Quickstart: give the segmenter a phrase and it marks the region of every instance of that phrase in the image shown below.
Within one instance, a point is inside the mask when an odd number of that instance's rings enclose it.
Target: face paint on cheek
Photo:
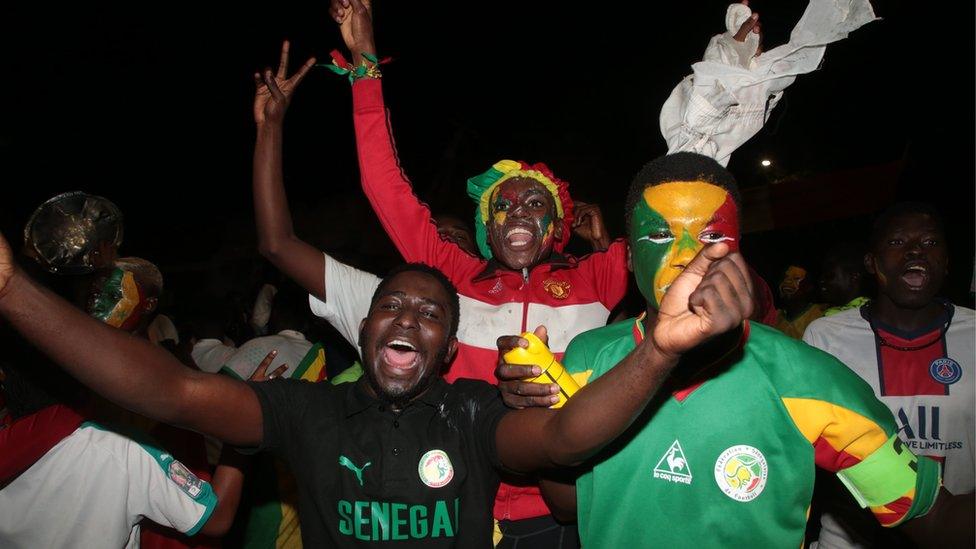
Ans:
[[[738,249],[739,232],[737,209],[729,193],[722,188],[702,181],[678,181],[647,187],[642,194],[643,200],[635,210],[635,216],[645,208],[652,213],[656,221],[647,225],[656,231],[664,227],[672,237],[665,248],[662,239],[657,239],[662,247],[654,259],[656,267],[652,281],[643,281],[648,288],[642,288],[642,292],[649,302],[659,305],[669,287],[706,244],[718,242],[727,242],[733,251]],[[642,282],[639,278],[637,286],[641,287]],[[652,233],[646,231],[638,237]],[[653,292],[653,300],[648,296]]]
[[[648,236],[662,230],[670,230],[666,220],[657,212],[651,209],[645,201],[639,201],[632,214],[630,240],[633,271],[638,288],[647,301],[655,307],[659,306],[662,293],[655,291],[655,282],[673,246],[673,239],[666,242],[653,242]]]
[[[493,220],[496,225],[500,225],[504,224],[507,218],[507,213],[514,202],[514,197],[510,191],[502,191],[500,188],[495,190],[494,195],[491,201],[493,212],[494,210]]]
[[[543,238],[542,241],[542,247],[544,248],[549,245],[553,237],[554,229],[554,225],[551,216],[547,213],[541,220],[540,224],[542,231]]]
[[[790,266],[787,270],[781,283],[779,289],[781,294],[785,296],[791,296],[797,292],[800,286],[805,279],[807,274],[804,268]]]
[[[91,315],[111,326],[130,330],[140,320],[139,305],[142,300],[142,295],[132,273],[115,268],[101,287],[97,298],[92,306]]]
[[[726,193],[726,198],[722,205],[715,212],[710,223],[702,232],[703,234],[716,233],[721,233],[723,237],[713,242],[725,242],[730,246],[730,251],[735,252],[739,250],[740,234],[739,218],[737,208],[735,203],[731,196]]]

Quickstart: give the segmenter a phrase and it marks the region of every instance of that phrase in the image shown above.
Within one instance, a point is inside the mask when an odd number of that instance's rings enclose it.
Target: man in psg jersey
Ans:
[[[949,268],[946,238],[942,217],[931,206],[919,203],[898,203],[882,214],[875,222],[864,264],[877,283],[877,295],[869,304],[814,321],[805,331],[804,341],[837,357],[870,385],[878,398],[888,406],[897,421],[902,442],[916,454],[931,457],[942,463],[944,486],[960,509],[968,507],[967,520],[957,521],[950,519],[935,521],[941,531],[955,533],[968,539],[968,547],[973,545],[974,443],[976,394],[976,353],[973,334],[976,327],[974,311],[937,297]],[[849,512],[828,512],[822,519],[821,543],[823,547],[892,544],[870,523]]]

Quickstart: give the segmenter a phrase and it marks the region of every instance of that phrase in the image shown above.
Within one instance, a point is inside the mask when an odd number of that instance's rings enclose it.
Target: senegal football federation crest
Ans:
[[[179,461],[173,460],[169,464],[167,473],[170,479],[184,492],[192,498],[196,499],[202,492],[203,481],[195,475]]]
[[[765,457],[758,449],[747,445],[738,445],[729,448],[722,452],[715,464],[714,475],[719,488],[729,497],[740,502],[747,502],[756,498],[762,493],[767,481],[768,469]]]
[[[676,483],[689,484],[692,482],[692,475],[683,451],[678,440],[676,439],[658,462],[653,471],[653,477],[656,479],[661,479]]]
[[[443,450],[435,449],[427,452],[421,456],[418,467],[419,477],[424,484],[432,488],[439,488],[445,486],[453,479],[454,473],[453,466],[447,454]]]

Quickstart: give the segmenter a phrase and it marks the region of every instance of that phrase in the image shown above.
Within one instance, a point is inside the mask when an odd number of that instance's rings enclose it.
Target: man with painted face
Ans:
[[[581,540],[586,547],[686,546],[690,543],[705,547],[797,547],[803,543],[816,466],[838,473],[862,506],[870,506],[879,521],[890,526],[929,511],[939,485],[938,464],[926,458],[917,458],[899,441],[890,412],[874,397],[868,387],[835,359],[762,324],[747,322],[686,352],[660,392],[629,429],[626,437],[607,447],[584,466],[574,489],[552,492],[563,514],[578,517]],[[563,364],[580,384],[595,383],[626,363],[621,360],[674,314],[665,307],[700,250],[717,245],[739,248],[738,192],[732,175],[712,159],[692,153],[678,153],[650,161],[634,179],[626,203],[632,270],[648,306],[642,316],[585,333],[572,340]],[[515,372],[521,367],[503,364],[499,367]]]
[[[863,259],[865,270],[874,276],[878,291],[870,303],[812,322],[804,335],[804,341],[835,356],[869,384],[878,398],[888,406],[898,423],[903,444],[917,454],[929,456],[942,463],[944,485],[960,507],[957,516],[946,515],[932,522],[937,531],[959,535],[960,546],[973,547],[973,493],[976,488],[973,435],[976,430],[974,419],[976,363],[973,335],[976,324],[973,310],[952,304],[938,296],[948,270],[948,250],[942,218],[929,204],[901,202],[879,216],[872,229],[868,252]],[[821,544],[825,547],[845,547],[869,546],[882,537],[854,516],[833,512],[822,517]]]
[[[243,484],[242,459],[232,452],[223,453],[212,471],[207,459],[205,439],[199,434],[157,423],[96,397],[90,404],[93,416],[114,426],[131,428],[147,433],[185,466],[194,478],[211,484],[217,501],[213,514],[213,522],[224,524],[224,531],[229,528],[236,512]],[[118,258],[97,273],[90,287],[86,305],[88,314],[109,326],[150,341],[148,329],[154,318],[159,298],[163,288],[163,277],[158,267],[150,261],[136,257]],[[218,539],[210,538],[188,539],[172,528],[145,521],[139,535],[141,545],[152,548],[181,547],[210,547],[219,545]]]
[[[400,167],[388,121],[378,67],[369,60],[375,56],[371,7],[358,1],[334,0],[330,6],[352,58],[354,81],[352,88],[354,122],[363,189],[385,230],[406,261],[427,263],[443,271],[459,290],[462,310],[457,358],[444,375],[448,381],[469,377],[495,383],[496,340],[500,335],[522,333],[544,324],[548,329],[550,347],[559,359],[574,335],[606,324],[609,313],[621,300],[627,289],[626,247],[622,241],[612,243],[604,250],[579,259],[561,254],[572,233],[574,210],[567,183],[556,177],[545,164],[501,159],[486,171],[468,180],[467,192],[475,202],[475,240],[482,257],[476,257],[442,241],[431,221],[431,212],[418,199]],[[549,511],[532,479],[506,479],[499,491],[494,510],[501,531],[520,543],[546,547],[576,545],[575,534],[552,520]],[[552,399],[556,398],[554,388],[545,387]],[[544,531],[546,539],[531,536]]]
[[[253,384],[188,369],[163,350],[97,322],[35,283],[15,265],[7,242],[0,235],[0,317],[72,375],[101,394],[137,412],[210,435],[235,445],[275,451],[285,458],[298,478],[303,539],[308,546],[359,546],[380,543],[406,547],[491,547],[490,509],[498,484],[497,470],[520,472],[579,465],[628,428],[684,353],[739,326],[751,313],[752,301],[743,263],[725,242],[706,248],[687,264],[660,304],[661,320],[612,372],[582,388],[562,409],[507,410],[494,386],[479,380],[460,380],[450,385],[438,375],[458,348],[459,298],[452,284],[435,268],[411,263],[391,273],[379,286],[360,331],[365,374],[357,383],[314,384],[282,379]]]
[[[141,258],[130,257],[115,260],[112,264],[97,275],[91,286],[86,305],[89,314],[109,325],[140,336],[145,336],[145,331],[152,319],[163,285],[161,273],[155,265]]]
[[[805,329],[810,323],[823,315],[824,307],[812,301],[816,293],[814,283],[807,269],[802,266],[791,264],[785,270],[778,289],[781,302],[783,307],[779,311],[779,317],[775,327],[787,335],[796,339],[801,339]]]
[[[0,544],[5,547],[119,546],[166,547],[219,547],[216,537],[225,534],[232,525],[240,497],[243,477],[233,455],[221,462],[211,476],[201,435],[158,424],[147,438],[137,426],[148,432],[153,423],[99,399],[81,399],[72,380],[33,352],[19,352],[27,345],[18,339],[5,355],[11,363],[2,365],[4,377],[1,389],[10,396],[14,421],[0,438]],[[152,263],[138,258],[125,258],[112,261],[90,286],[86,312],[114,330],[146,339],[145,330],[162,286],[162,276]]]

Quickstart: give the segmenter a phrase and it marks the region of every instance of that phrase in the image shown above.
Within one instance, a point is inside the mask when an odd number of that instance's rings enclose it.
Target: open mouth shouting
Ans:
[[[909,262],[901,276],[901,280],[912,290],[919,290],[925,287],[929,280],[929,265],[925,262]]]
[[[382,362],[386,370],[392,375],[400,375],[409,373],[416,369],[420,363],[421,355],[414,344],[401,337],[397,337],[388,341],[381,349],[381,354]]]
[[[536,239],[536,235],[530,230],[522,226],[516,226],[506,231],[505,236],[505,242],[510,248],[518,250],[524,249],[530,247]]]

